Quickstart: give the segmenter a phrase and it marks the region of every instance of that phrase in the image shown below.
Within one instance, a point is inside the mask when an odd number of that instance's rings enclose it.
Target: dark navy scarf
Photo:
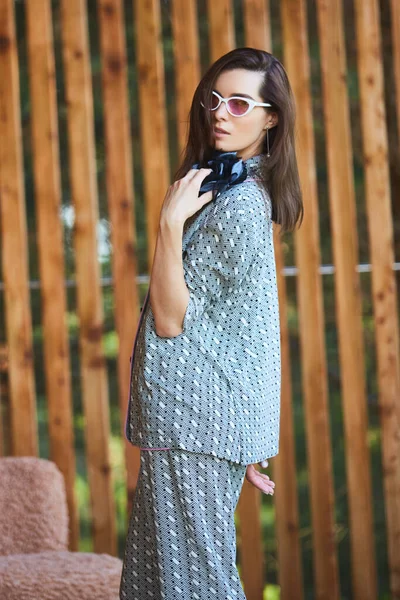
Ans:
[[[211,159],[204,165],[200,166],[200,163],[196,163],[191,167],[196,169],[203,168],[212,168],[212,172],[204,179],[199,192],[199,196],[204,193],[209,191],[213,191],[213,200],[215,200],[227,189],[244,181],[247,176],[247,169],[242,159],[237,157],[237,152],[224,152],[216,150],[213,154]]]

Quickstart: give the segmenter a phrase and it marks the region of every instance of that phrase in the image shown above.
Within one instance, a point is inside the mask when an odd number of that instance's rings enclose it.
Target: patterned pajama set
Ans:
[[[279,313],[270,198],[257,181],[257,170],[264,155],[259,155],[244,161],[249,175],[245,181],[225,191],[185,222],[182,243],[184,277],[190,296],[181,333],[173,337],[158,337],[147,291],[137,328],[131,359],[131,375],[125,433],[127,440],[141,449],[139,475],[127,534],[120,590],[120,600],[245,600],[236,563],[236,539],[234,517],[247,466],[277,455],[279,448],[280,388],[280,342]]]

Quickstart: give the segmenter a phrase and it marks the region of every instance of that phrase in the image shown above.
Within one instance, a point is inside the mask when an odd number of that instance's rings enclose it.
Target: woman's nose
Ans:
[[[221,103],[219,107],[214,112],[214,114],[218,117],[219,117],[223,116],[229,118],[229,113],[227,109],[227,106],[225,102],[221,101]]]

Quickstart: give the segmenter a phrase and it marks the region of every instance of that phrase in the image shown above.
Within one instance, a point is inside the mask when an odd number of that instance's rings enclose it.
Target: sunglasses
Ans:
[[[200,103],[204,108],[210,111],[214,111],[218,109],[222,102],[224,102],[229,113],[230,114],[235,117],[241,117],[246,115],[253,110],[254,107],[259,106],[271,107],[272,105],[268,103],[257,102],[253,100],[237,96],[233,96],[228,98],[224,98],[214,91],[213,90],[211,100],[211,106],[205,106],[202,101]]]

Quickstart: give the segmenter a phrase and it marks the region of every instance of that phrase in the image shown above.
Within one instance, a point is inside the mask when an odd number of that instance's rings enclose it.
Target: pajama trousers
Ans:
[[[246,600],[236,565],[236,535],[234,514],[246,472],[246,466],[206,454],[177,449],[164,451],[152,450],[141,451],[139,476],[133,500],[127,535],[119,593],[122,600]]]

